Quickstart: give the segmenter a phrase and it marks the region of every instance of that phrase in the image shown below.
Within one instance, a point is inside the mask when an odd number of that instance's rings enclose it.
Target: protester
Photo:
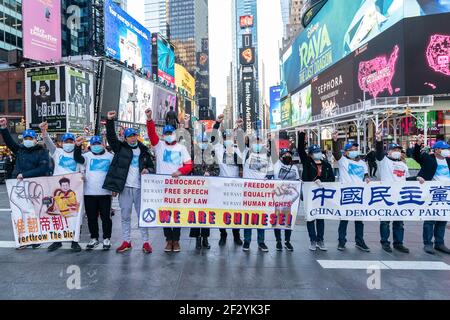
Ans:
[[[175,128],[170,125],[165,126],[163,129],[164,142],[160,140],[156,131],[155,123],[152,118],[152,110],[148,108],[145,112],[147,117],[147,132],[151,143],[154,149],[156,158],[156,174],[161,174],[172,175],[172,177],[177,178],[183,175],[188,175],[192,172],[193,166],[191,158],[187,149],[184,145],[177,143]],[[164,251],[167,252],[180,252],[181,248],[179,243],[180,239],[180,228],[164,228],[164,233],[167,242]]]
[[[72,133],[65,133],[61,138],[62,148],[58,148],[48,134],[48,123],[43,121],[39,126],[45,144],[48,149],[54,165],[53,168],[53,175],[56,176],[77,173],[81,172],[81,167],[74,159],[75,137]],[[62,242],[54,242],[48,247],[48,251],[52,252],[62,247]],[[81,248],[77,241],[72,241],[71,248],[73,252],[80,252]]]
[[[342,155],[338,140],[338,133],[334,132],[332,137],[333,139],[333,155],[338,162],[340,175],[340,183],[347,185],[358,184],[365,181],[366,183],[370,182],[367,165],[360,157],[359,145],[356,143],[347,143],[344,148],[344,156]],[[364,223],[361,221],[355,221],[355,237],[356,247],[365,252],[371,252],[364,240]],[[341,220],[338,231],[339,235],[339,239],[338,250],[342,251],[345,250],[346,238],[348,222],[347,220]]]
[[[233,130],[229,129],[224,131],[222,135],[223,139],[223,144],[218,142],[215,146],[215,151],[216,161],[219,165],[220,172],[219,177],[238,178],[242,176],[242,154],[236,144],[235,135]],[[235,244],[239,246],[244,245],[240,237],[240,229],[232,229]],[[219,246],[223,246],[226,244],[227,234],[226,229],[220,229],[220,235]],[[220,115],[217,120],[214,129],[218,130],[223,120],[223,115]]]
[[[273,166],[272,159],[268,156],[267,151],[260,132],[256,131],[253,135],[251,140],[248,140],[251,147],[246,150],[244,155],[243,174],[243,179],[255,179],[260,180],[273,178]],[[264,252],[268,252],[268,248],[264,242],[265,238],[265,230],[259,228],[257,231],[258,240],[257,238],[259,249]],[[249,251],[250,247],[252,233],[252,229],[244,229],[244,240],[243,251]]]
[[[298,181],[300,178],[298,167],[294,165],[293,161],[292,152],[288,149],[284,149],[280,151],[280,156],[279,160],[275,163],[274,168],[274,179],[279,180],[283,180]],[[285,229],[285,248],[289,251],[294,251],[293,247],[291,243],[291,238],[292,230]],[[281,229],[274,229],[274,232],[276,240],[276,247],[277,251],[282,251],[283,249],[281,234]]]
[[[166,125],[170,125],[175,128],[178,128],[179,124],[180,124],[178,118],[177,114],[174,110],[174,106],[170,106],[170,111],[168,111],[165,117]]]
[[[115,125],[116,111],[110,111],[107,115],[108,120],[106,125],[107,137],[108,142],[114,153],[114,157],[107,174],[102,188],[111,191],[115,195],[119,194],[119,202],[121,210],[121,218],[123,242],[121,246],[116,249],[116,252],[121,253],[132,249],[131,240],[131,219],[133,204],[139,219],[140,212],[141,196],[141,175],[148,174],[153,168],[153,163],[148,149],[145,145],[138,141],[138,134],[136,130],[132,128],[127,128],[124,132],[124,142],[119,141],[115,131]],[[147,254],[152,253],[152,248],[149,242],[149,236],[148,229],[144,228],[139,228],[143,242],[143,252]]]
[[[88,225],[91,237],[91,240],[86,247],[86,250],[94,250],[99,244],[99,232],[98,217],[99,213],[102,221],[103,239],[103,250],[109,250],[111,247],[112,222],[111,217],[111,199],[112,201],[111,191],[107,190],[102,187],[114,156],[106,151],[101,137],[95,136],[90,139],[90,151],[82,154],[82,150],[83,138],[79,137],[76,141],[76,145],[74,153],[74,158],[77,163],[85,165],[84,202],[86,212],[88,220]]]
[[[370,178],[375,178],[378,168],[377,163],[376,154],[375,150],[372,149],[371,151],[370,149],[365,158],[366,162],[367,161],[369,168],[369,174]]]
[[[433,146],[434,154],[431,155],[426,152],[421,152],[421,147],[424,143],[424,139],[423,135],[419,135],[413,152],[413,158],[418,162],[421,167],[421,169],[416,179],[422,184],[426,181],[438,181],[442,183],[450,183],[450,145],[441,140],[437,141]],[[435,254],[435,250],[448,254],[450,254],[450,249],[446,247],[444,239],[447,222],[445,221],[424,221],[423,230],[424,252],[431,254]],[[434,250],[433,247],[433,234],[434,236]]]
[[[405,162],[402,161],[402,152],[403,148],[399,145],[395,143],[389,143],[387,157],[384,151],[381,131],[376,133],[376,159],[379,163],[380,175],[381,182],[393,183],[400,182],[404,182],[409,176],[409,170]],[[409,253],[409,249],[403,245],[404,235],[404,225],[403,221],[393,221],[393,248],[404,253]],[[392,251],[389,240],[390,232],[390,221],[380,221],[380,233],[382,249],[390,254]]]
[[[209,141],[207,134],[203,132],[198,134],[195,140],[194,148],[195,152],[194,162],[194,166],[192,174],[195,176],[219,176],[220,169],[218,165],[215,161],[214,147]],[[189,236],[196,239],[196,249],[199,250],[203,247],[203,248],[210,249],[210,245],[208,241],[208,237],[210,236],[210,228],[191,228]]]
[[[306,153],[305,146],[305,132],[301,130],[298,136],[298,145],[299,155],[303,166],[302,181],[307,182],[314,182],[318,183],[325,182],[335,182],[335,177],[332,166],[329,162],[325,161],[320,146],[312,145],[308,148],[308,154]],[[324,237],[325,223],[323,219],[319,219],[307,222],[307,226],[310,242],[309,250],[314,251],[318,248],[322,251],[326,251],[327,248],[324,242]]]
[[[11,177],[22,181],[25,178],[33,178],[46,176],[50,176],[50,161],[48,151],[41,145],[37,144],[37,135],[35,131],[31,130],[25,130],[22,135],[23,139],[23,143],[19,144],[13,140],[7,126],[8,122],[6,118],[0,118],[0,132],[6,145],[16,158],[15,165],[11,175]],[[40,244],[33,244],[31,248],[36,249],[40,247]],[[17,249],[23,249],[29,246],[21,246]]]

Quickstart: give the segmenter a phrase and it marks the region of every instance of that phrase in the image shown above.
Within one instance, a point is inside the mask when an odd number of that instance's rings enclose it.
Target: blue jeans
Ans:
[[[404,234],[404,223],[401,221],[394,221],[393,224],[393,244],[394,246],[403,244]],[[389,239],[390,235],[390,222],[388,221],[382,221],[380,224],[380,230],[381,244],[385,244],[390,245]]]
[[[313,242],[323,242],[324,240],[324,228],[325,228],[324,224],[324,220],[320,220],[310,221],[312,222],[307,222],[307,228],[309,235],[310,241]],[[317,228],[317,233],[316,231]]]
[[[434,234],[434,245],[436,246],[440,245],[444,245],[445,227],[446,229],[447,222],[445,221],[425,221],[423,227],[423,237],[424,245],[433,245],[432,239]]]
[[[355,241],[357,245],[363,244],[364,242],[364,223],[361,221],[355,221]],[[347,241],[346,238],[348,221],[344,220],[342,220],[339,225],[338,233],[339,235],[339,243],[343,243],[344,245]]]
[[[265,230],[263,229],[257,229],[257,236],[258,244],[264,243],[265,237]],[[245,229],[244,232],[244,241],[249,243],[251,242],[252,234],[252,230],[254,229]]]

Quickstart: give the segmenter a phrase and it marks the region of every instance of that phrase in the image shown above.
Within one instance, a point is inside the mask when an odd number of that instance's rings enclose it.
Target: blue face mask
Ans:
[[[63,150],[68,153],[74,152],[73,151],[75,147],[75,144],[64,143],[63,146]]]
[[[36,145],[36,141],[34,140],[25,140],[24,139],[23,144],[26,148],[31,148],[35,146]]]
[[[359,152],[360,151],[351,151],[348,153],[348,157],[351,159],[355,159],[360,155]]]
[[[95,154],[99,154],[103,152],[104,151],[104,147],[101,145],[92,145],[91,147],[91,151]]]
[[[134,148],[138,146],[138,143],[137,140],[135,144],[131,144],[127,142],[130,147]]]
[[[227,148],[234,145],[233,141],[229,140],[226,140],[224,143],[225,147]]]
[[[259,144],[254,144],[253,147],[253,151],[256,153],[260,153],[262,151],[263,147],[263,145]]]
[[[206,150],[208,145],[207,143],[198,143],[199,148],[202,150]]]
[[[174,135],[168,135],[164,136],[165,143],[166,142],[170,144],[173,144],[171,143],[175,142],[176,139]]]

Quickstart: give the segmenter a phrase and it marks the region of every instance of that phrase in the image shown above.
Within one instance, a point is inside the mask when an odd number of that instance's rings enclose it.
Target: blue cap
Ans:
[[[209,140],[206,134],[207,133],[201,133],[197,135],[196,140],[199,142],[208,142]]]
[[[433,149],[450,149],[450,145],[448,144],[444,141],[438,141],[434,144]]]
[[[70,133],[66,133],[62,136],[61,141],[64,142],[68,140],[72,140],[75,141],[75,139],[76,139],[74,134]]]
[[[103,143],[101,142],[103,142],[101,137],[99,136],[93,136],[90,140],[90,145],[101,144]]]
[[[358,147],[360,146],[356,143],[352,142],[351,143],[347,143],[344,148],[344,151],[348,151],[349,150],[353,147]]]
[[[163,133],[164,135],[170,133],[174,133],[172,132],[176,131],[174,127],[171,125],[166,125],[163,129]]]
[[[283,149],[280,149],[280,156],[282,156],[287,153],[291,153],[290,149],[285,148],[281,148]]]
[[[34,139],[37,137],[36,132],[33,130],[25,130],[22,135],[24,139],[28,137],[30,137]]]
[[[392,144],[389,144],[387,149],[389,150],[387,151],[390,151],[394,149],[401,149],[401,150],[403,149],[402,146],[398,145],[400,144],[394,143],[390,143]]]
[[[318,153],[322,152],[321,147],[317,145],[312,145],[308,148],[308,152],[311,154]]]
[[[138,133],[136,129],[132,128],[127,128],[124,132],[124,137],[127,138],[131,136],[138,135]]]

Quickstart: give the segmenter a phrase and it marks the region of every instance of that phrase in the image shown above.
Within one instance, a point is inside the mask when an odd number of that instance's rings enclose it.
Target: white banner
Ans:
[[[7,180],[6,183],[11,209],[11,215],[16,245],[18,246],[63,241],[79,241],[80,229],[82,221],[83,199],[83,187],[82,174],[70,174],[70,175],[24,179],[23,181],[15,180]]]
[[[392,183],[372,182],[368,184],[356,184],[351,186],[338,183],[328,183],[318,184],[309,182],[303,184],[303,191],[307,220],[312,221],[316,219],[363,221],[423,221],[427,220],[436,221],[450,221],[450,184],[443,184],[439,182],[427,182],[421,186],[418,182],[400,182]]]
[[[162,175],[144,175],[142,179],[141,200],[141,211],[139,221],[139,227],[190,227],[213,228],[270,229],[293,229],[298,211],[299,204],[301,181],[256,180],[210,177],[184,177],[177,179]]]

